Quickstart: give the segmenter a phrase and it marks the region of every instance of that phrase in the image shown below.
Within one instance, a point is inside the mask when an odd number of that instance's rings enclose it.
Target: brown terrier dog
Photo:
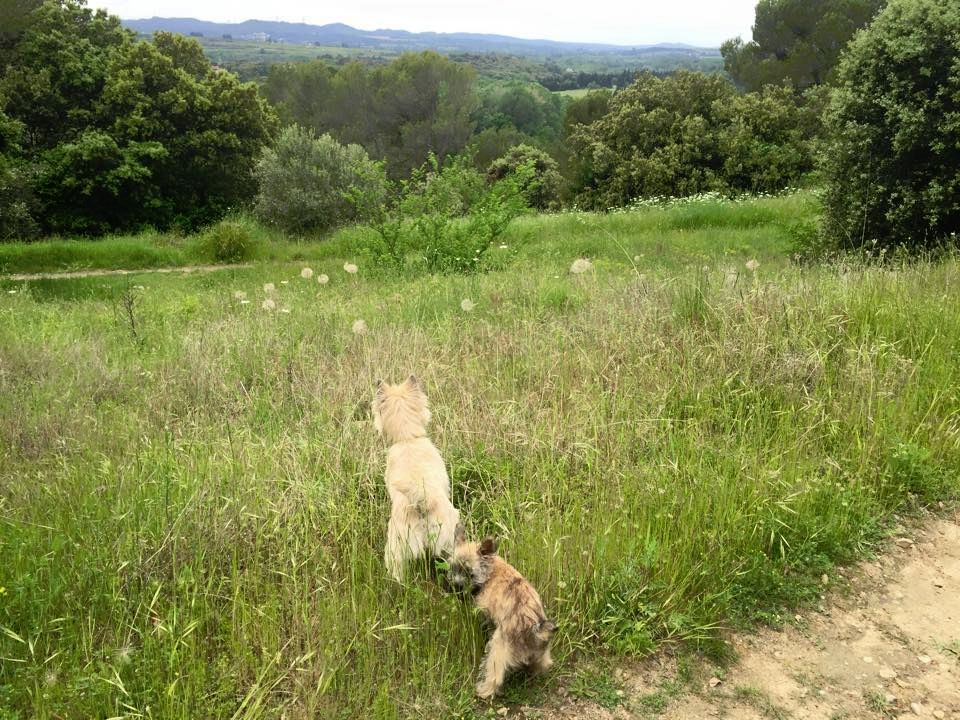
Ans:
[[[556,624],[547,618],[540,598],[534,587],[513,567],[496,554],[496,541],[489,537],[478,543],[466,543],[463,526],[458,524],[455,535],[455,551],[449,562],[447,579],[455,588],[471,590],[477,606],[495,625],[495,631],[486,648],[482,677],[476,687],[477,695],[485,699],[493,697],[499,690],[509,670],[524,666],[536,673],[544,672],[552,666],[549,644],[556,630]]]

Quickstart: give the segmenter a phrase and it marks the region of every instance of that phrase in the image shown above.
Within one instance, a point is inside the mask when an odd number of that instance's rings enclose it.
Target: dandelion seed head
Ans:
[[[322,285],[326,285],[329,281],[329,279],[328,275],[324,274],[320,274],[317,279],[318,283]]]
[[[264,292],[269,293],[273,293],[276,289],[274,283],[266,283],[263,287]]]
[[[465,312],[470,312],[474,309],[476,305],[473,301],[468,298],[464,298],[460,304],[461,309]]]
[[[248,294],[244,291],[238,290],[234,292],[234,298],[241,301],[245,300]]]
[[[358,271],[358,265],[351,263],[345,263],[343,267],[344,271],[350,274],[356,274]]]
[[[59,679],[58,674],[55,670],[49,670],[44,673],[43,681],[46,686],[49,687],[56,685]]]
[[[581,274],[587,272],[592,268],[592,264],[590,260],[585,258],[577,258],[570,267],[570,272],[574,274]]]
[[[353,322],[352,327],[352,331],[354,334],[361,335],[367,332],[367,325],[363,319],[358,319]]]
[[[755,259],[752,259],[745,263],[745,267],[750,271],[755,272],[761,264]]]
[[[114,655],[114,659],[117,664],[126,665],[132,661],[133,649],[130,645],[125,644],[115,650]]]
[[[268,311],[272,311],[276,309],[276,304],[273,299],[268,298],[263,301],[261,305],[262,309]]]
[[[301,277],[308,280],[312,278],[314,273],[312,269],[308,267],[303,267],[300,273]]]

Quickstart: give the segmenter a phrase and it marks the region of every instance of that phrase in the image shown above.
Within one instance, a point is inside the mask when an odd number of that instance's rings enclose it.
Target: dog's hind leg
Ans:
[[[552,666],[553,662],[549,648],[546,648],[543,653],[533,658],[529,664],[529,669],[532,674],[540,674],[549,670]]]
[[[387,528],[387,537],[384,555],[385,564],[392,577],[399,582],[402,582],[404,574],[406,557],[406,545],[401,528],[398,527],[394,517],[391,516]]]
[[[400,582],[405,576],[406,563],[410,560],[423,557],[427,548],[427,531],[416,506],[410,503],[402,493],[391,493],[393,504],[387,530],[387,539],[385,551],[385,564],[393,577]]]
[[[502,634],[497,628],[488,644],[482,676],[476,687],[476,692],[479,697],[485,699],[491,698],[499,691],[512,664],[512,653],[509,641]]]

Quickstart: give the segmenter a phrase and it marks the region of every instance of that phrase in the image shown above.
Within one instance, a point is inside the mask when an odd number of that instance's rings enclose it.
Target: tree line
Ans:
[[[929,0],[760,0],[751,41],[731,40],[721,48],[727,73],[641,73],[616,91],[598,90],[572,100],[533,82],[482,82],[471,66],[431,52],[404,55],[386,64],[307,62],[273,65],[261,87],[211,65],[195,40],[165,33],[139,41],[106,12],[87,8],[83,0],[15,0],[0,35],[0,238],[25,238],[52,233],[93,235],[149,227],[192,230],[241,207],[271,207],[270,217],[282,217],[282,197],[264,197],[264,177],[281,177],[289,192],[331,198],[329,209],[310,204],[319,227],[367,218],[343,205],[355,190],[404,182],[432,163],[466,184],[501,182],[521,172],[528,202],[543,209],[568,205],[603,210],[643,197],[717,193],[776,192],[815,174],[827,189],[824,233],[835,244],[941,237],[954,231],[958,215],[957,140],[959,8]],[[283,126],[297,129],[278,145]]]

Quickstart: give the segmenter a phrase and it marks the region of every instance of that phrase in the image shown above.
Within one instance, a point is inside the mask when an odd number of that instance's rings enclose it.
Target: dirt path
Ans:
[[[16,281],[46,279],[69,279],[91,277],[119,275],[132,275],[156,273],[176,273],[211,272],[223,270],[250,268],[253,264],[208,265],[133,269],[114,269],[86,270],[67,272],[54,272],[19,274],[0,275],[0,280],[11,280]]]
[[[844,585],[843,589],[826,590],[822,607],[796,616],[795,623],[782,631],[768,630],[729,638],[739,657],[735,664],[723,671],[706,663],[693,671],[692,679],[679,690],[676,661],[662,656],[614,673],[616,694],[606,709],[595,702],[575,699],[576,687],[568,682],[545,708],[499,708],[499,714],[553,720],[604,720],[659,717],[668,720],[695,720],[699,718],[825,720],[934,718],[960,720],[960,514],[950,520],[934,520],[915,531],[899,528],[884,556],[825,580],[827,585]]]

